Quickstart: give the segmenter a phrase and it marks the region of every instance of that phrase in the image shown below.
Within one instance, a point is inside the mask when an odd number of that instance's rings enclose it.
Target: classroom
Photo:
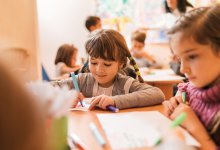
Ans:
[[[19,1],[13,0],[1,1],[0,2],[0,110],[0,119],[3,120],[0,126],[0,149],[5,150],[18,149],[25,150],[29,149],[44,150],[120,150],[167,150],[220,150],[220,41],[220,0],[68,0],[23,0]]]

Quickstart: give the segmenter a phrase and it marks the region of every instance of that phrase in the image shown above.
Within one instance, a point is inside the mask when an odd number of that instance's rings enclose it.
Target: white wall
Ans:
[[[78,56],[79,61],[81,57],[85,57],[84,43],[88,35],[88,31],[86,29],[84,24],[85,20],[88,15],[94,15],[95,7],[94,0],[37,0],[38,13],[39,33],[39,43],[41,60],[46,70],[51,78],[55,77],[55,67],[54,62],[57,50],[59,46],[65,43],[73,43],[77,47],[79,51]]]

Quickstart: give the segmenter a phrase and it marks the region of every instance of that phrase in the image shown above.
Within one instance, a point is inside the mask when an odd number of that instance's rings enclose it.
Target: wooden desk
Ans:
[[[173,95],[173,89],[174,85],[178,84],[179,83],[183,82],[184,77],[179,76],[174,74],[174,72],[170,69],[154,69],[150,70],[146,68],[140,68],[141,74],[145,82],[153,86],[157,87],[161,89],[165,95],[166,100],[167,99],[170,99]]]
[[[91,132],[89,128],[89,124],[90,122],[94,122],[97,126],[99,130],[105,139],[105,140],[108,141],[106,136],[100,123],[99,122],[97,116],[96,118],[96,113],[112,113],[107,111],[101,110],[94,110],[96,111],[92,111],[86,112],[78,111],[70,112],[69,117],[69,133],[73,132],[77,134],[82,141],[88,146],[89,150],[111,150],[110,144],[107,142],[107,145],[104,148],[99,145],[94,137]],[[154,111],[156,110],[161,112],[162,114],[163,110],[163,106],[161,105],[157,105],[155,106],[140,108],[135,108],[123,110],[120,110],[120,112],[124,112],[141,111]],[[147,149],[145,148],[144,148],[145,150]]]

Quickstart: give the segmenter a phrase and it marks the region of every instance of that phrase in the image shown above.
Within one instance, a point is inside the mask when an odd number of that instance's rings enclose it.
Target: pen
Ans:
[[[100,132],[98,130],[96,126],[92,121],[89,125],[90,129],[98,142],[102,147],[104,147],[106,143]]]
[[[71,74],[72,80],[75,88],[79,93],[80,91],[78,84],[77,79],[74,72],[69,73]],[[80,101],[81,106],[84,107],[82,101]]]
[[[182,92],[182,101],[185,105],[186,101],[186,92]]]
[[[178,116],[177,116],[175,120],[173,120],[170,127],[173,128],[179,125],[184,121],[186,117],[186,113],[184,112],[183,112]]]
[[[67,137],[69,137],[77,149],[81,150],[85,150],[86,148],[84,147],[87,147],[83,144],[82,143],[78,136],[75,134],[71,134]]]
[[[115,112],[119,112],[119,109],[111,105],[108,105],[106,108],[111,111],[117,113]]]

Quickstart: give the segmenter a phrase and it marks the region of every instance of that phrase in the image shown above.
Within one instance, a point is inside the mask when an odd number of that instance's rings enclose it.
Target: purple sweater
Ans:
[[[201,121],[208,131],[209,131],[212,129],[214,118],[215,120],[215,116],[220,110],[220,84],[219,84],[207,89],[199,89],[194,86],[189,82],[187,83],[180,83],[178,86],[178,90],[182,92],[186,92],[187,97],[186,98],[189,103],[190,107],[194,110]],[[218,125],[218,128],[214,134],[214,135],[211,136],[215,139],[213,139],[218,146],[220,146],[220,136],[219,129],[220,127]]]

